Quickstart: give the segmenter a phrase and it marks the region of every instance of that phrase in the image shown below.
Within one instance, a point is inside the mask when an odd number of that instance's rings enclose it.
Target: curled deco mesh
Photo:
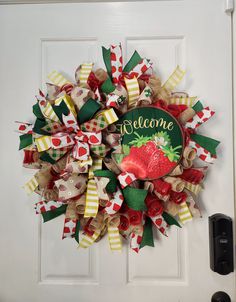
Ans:
[[[23,186],[28,194],[35,193],[39,196],[35,205],[36,213],[41,214],[45,223],[63,214],[65,218],[62,238],[74,238],[81,248],[87,248],[103,237],[106,233],[111,250],[122,250],[122,238],[129,240],[131,250],[138,252],[143,246],[154,246],[153,233],[157,231],[167,237],[170,225],[180,227],[195,217],[202,217],[196,200],[199,193],[203,188],[203,181],[209,165],[216,157],[216,151],[219,141],[196,133],[199,127],[215,114],[213,110],[204,106],[197,98],[182,92],[176,92],[176,87],[186,74],[178,65],[164,84],[154,72],[152,61],[141,57],[136,50],[124,66],[121,45],[111,45],[109,49],[101,48],[106,70],[100,68],[95,70],[92,63],[84,63],[75,71],[75,80],[71,82],[59,72],[53,71],[48,77],[50,82],[46,84],[47,92],[40,91],[33,109],[35,120],[34,124],[17,122],[17,127],[20,134],[20,147],[24,153],[23,167],[35,169],[35,175]],[[128,144],[122,144],[125,133],[121,129],[119,121],[128,113],[144,109],[147,114],[154,111],[171,117],[180,129],[182,145],[174,149],[168,131],[153,128],[150,124],[151,136],[146,136],[134,131],[135,138]],[[193,163],[199,157],[198,164]]]

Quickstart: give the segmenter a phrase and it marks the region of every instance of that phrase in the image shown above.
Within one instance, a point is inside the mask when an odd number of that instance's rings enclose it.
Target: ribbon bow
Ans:
[[[54,135],[51,140],[51,147],[55,149],[65,147],[73,147],[72,151],[72,155],[75,159],[80,160],[88,160],[90,153],[90,145],[100,145],[102,140],[102,136],[101,131],[97,132],[84,132],[80,129],[76,119],[72,113],[70,112],[67,116],[63,115],[63,121],[67,131],[63,133],[61,132]]]

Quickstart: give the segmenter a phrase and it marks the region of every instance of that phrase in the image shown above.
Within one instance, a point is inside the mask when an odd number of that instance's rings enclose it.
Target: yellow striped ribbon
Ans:
[[[196,97],[174,97],[170,98],[169,102],[170,104],[183,105],[187,105],[188,107],[192,107],[196,99]]]
[[[29,180],[23,187],[29,196],[32,192],[34,192],[37,187],[38,187],[38,183],[36,178],[35,177],[35,176]]]
[[[94,179],[91,179],[88,181],[86,195],[85,210],[84,217],[96,217],[98,210],[99,202],[97,188],[96,183]]]
[[[101,170],[102,168],[102,158],[95,158],[95,160],[94,158],[91,166],[89,170],[89,174],[88,177],[89,179],[94,178],[94,174],[93,171],[97,170]]]
[[[80,83],[85,84],[86,84],[89,76],[92,70],[93,64],[94,63],[85,63],[81,65],[81,67],[79,77]]]
[[[180,204],[180,208],[178,213],[180,221],[184,224],[187,222],[192,220],[192,216],[189,210],[188,206],[186,202],[184,202]]]
[[[81,167],[88,166],[88,165],[92,166],[93,162],[91,155],[87,160],[82,160],[84,161],[79,162],[79,166]]]
[[[117,121],[118,119],[118,118],[114,110],[112,109],[107,109],[109,110],[105,110],[98,115],[100,116],[101,114],[104,118],[107,124],[109,124],[109,125]]]
[[[44,135],[46,136],[42,136],[38,138],[35,138],[35,143],[39,152],[41,152],[47,150],[51,147],[51,138],[52,137]]]
[[[198,195],[202,189],[201,185],[197,184],[199,185],[195,185],[189,182],[185,182],[185,188],[187,189],[196,195]]]
[[[67,83],[70,83],[63,75],[54,70],[55,71],[53,71],[48,75],[48,79],[55,85],[60,86],[60,87]]]
[[[168,89],[166,90],[172,91],[180,82],[183,78],[185,74],[185,71],[181,70],[179,66],[177,66],[173,73],[171,75],[167,80],[162,87],[163,88]]]
[[[54,111],[52,106],[48,101],[47,103],[44,110],[43,111],[43,115],[47,118],[55,122],[61,123],[60,122],[60,121],[58,117]]]
[[[131,79],[125,78],[124,78],[126,86],[128,93],[129,106],[135,105],[134,104],[137,100],[140,94],[139,86],[138,81],[136,77],[135,77]]]
[[[80,243],[79,242],[79,247],[83,248],[87,248],[93,244],[96,239],[97,239],[100,234],[101,231],[100,230],[96,230],[92,236],[84,235]]]
[[[62,96],[55,100],[55,105],[58,105],[56,106],[60,105],[60,104],[63,100],[67,106],[71,112],[72,112],[75,117],[77,116],[76,110],[75,109],[74,104],[70,96],[69,95],[65,95],[63,96]]]
[[[112,251],[117,250],[121,250],[122,248],[122,244],[121,239],[119,233],[119,231],[117,227],[114,227],[108,226],[108,236],[110,247],[110,248]]]

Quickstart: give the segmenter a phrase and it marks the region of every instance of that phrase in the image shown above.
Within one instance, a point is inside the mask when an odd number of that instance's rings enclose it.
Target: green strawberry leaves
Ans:
[[[178,146],[174,148],[171,146],[162,146],[161,148],[163,151],[165,156],[169,158],[168,159],[172,162],[177,162],[180,156],[178,151],[177,153],[176,150],[182,148],[182,146]]]
[[[129,145],[133,146],[140,147],[143,145],[144,145],[149,141],[151,140],[151,137],[142,136],[140,135],[136,132],[133,133],[138,137],[136,138],[130,142],[129,141]]]

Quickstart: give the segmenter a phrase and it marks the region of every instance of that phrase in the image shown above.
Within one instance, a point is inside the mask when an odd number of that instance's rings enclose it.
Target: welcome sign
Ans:
[[[122,116],[117,124],[117,128],[122,135],[122,146],[123,156],[119,157],[117,161],[122,170],[135,174],[138,179],[154,179],[162,177],[170,173],[177,165],[182,155],[184,142],[183,137],[183,133],[181,127],[176,119],[166,111],[162,109],[153,107],[142,107],[131,110]]]

